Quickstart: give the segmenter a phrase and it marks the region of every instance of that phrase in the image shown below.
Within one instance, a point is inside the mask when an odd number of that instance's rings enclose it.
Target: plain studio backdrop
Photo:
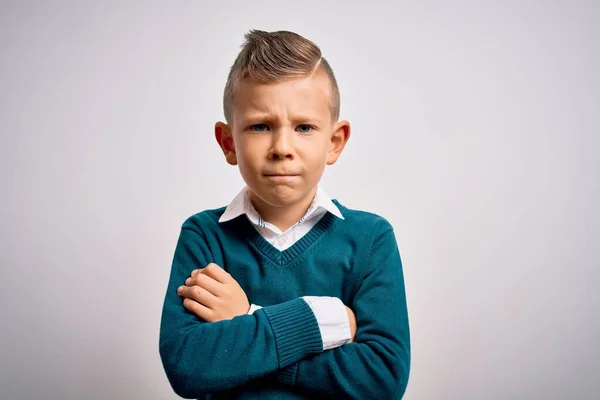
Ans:
[[[600,4],[596,1],[439,1],[424,2],[232,1],[125,2],[3,1],[0,7],[0,190],[0,399],[175,399],[158,358],[158,335],[161,309],[179,229],[185,218],[204,209],[225,206],[243,185],[237,169],[226,164],[213,136],[213,124],[222,118],[221,98],[227,74],[248,29],[296,31],[319,44],[338,77],[342,99],[341,118],[352,121],[352,138],[337,164],[327,170],[321,186],[348,207],[378,212],[394,225],[403,260],[412,336],[412,369],[406,399],[597,399],[600,388],[599,254],[600,220],[600,78]]]

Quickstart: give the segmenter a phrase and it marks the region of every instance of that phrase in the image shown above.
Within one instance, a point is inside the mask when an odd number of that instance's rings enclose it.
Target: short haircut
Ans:
[[[245,36],[245,41],[240,52],[230,70],[224,92],[223,101],[223,108],[226,121],[231,124],[232,118],[232,112],[236,87],[244,80],[248,79],[263,83],[274,83],[290,79],[307,77],[319,70],[324,71],[330,81],[330,107],[332,119],[336,122],[339,117],[340,107],[340,97],[338,85],[333,72],[327,60],[322,57],[320,48],[316,44],[296,33],[287,31],[268,32],[257,30],[250,30]]]

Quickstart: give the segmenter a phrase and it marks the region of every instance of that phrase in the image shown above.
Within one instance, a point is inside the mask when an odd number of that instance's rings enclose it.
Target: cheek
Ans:
[[[238,154],[238,168],[241,176],[245,183],[250,186],[254,186],[253,185],[256,180],[257,174],[257,169],[255,165],[249,160],[244,156],[240,157]]]
[[[255,154],[251,141],[243,140],[238,140],[236,148],[236,155],[238,159],[239,164],[244,167],[252,165],[253,159],[257,158],[252,154]]]
[[[238,146],[236,149],[236,154],[239,167],[242,175],[249,176],[248,174],[253,174],[261,168],[262,160],[262,152],[260,148],[260,143],[255,143],[257,141],[247,140],[245,141],[240,141]]]
[[[242,153],[237,155],[238,163],[239,168],[242,173],[242,174],[246,173],[250,173],[256,169],[255,161],[254,163],[253,160],[247,152],[242,152]]]
[[[326,165],[327,159],[327,151],[320,150],[320,151],[307,152],[307,157],[304,158],[312,176],[316,176],[320,177],[321,176]]]

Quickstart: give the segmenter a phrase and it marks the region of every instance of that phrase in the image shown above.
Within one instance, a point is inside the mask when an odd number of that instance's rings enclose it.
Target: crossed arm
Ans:
[[[247,315],[249,304],[245,294],[232,277],[219,267],[209,262],[210,254],[202,245],[201,233],[183,230],[177,249],[164,308],[161,329],[161,354],[167,375],[175,391],[183,397],[200,397],[204,394],[230,389],[260,378],[299,388],[315,395],[332,395],[350,398],[385,398],[400,397],[406,388],[410,361],[409,336],[402,270],[392,230],[380,234],[373,244],[370,273],[362,280],[353,304],[358,324],[355,341],[331,350],[324,351],[317,322],[308,305],[301,298],[258,310],[253,315]],[[185,265],[209,265],[201,270],[190,271]],[[243,369],[230,368],[234,365],[246,365]],[[176,289],[185,281],[178,294]]]
[[[234,278],[215,263],[211,263],[205,268],[192,271],[191,275],[178,290],[178,294],[183,297],[183,305],[188,311],[196,316],[209,322],[216,322],[252,313],[261,307],[255,305],[250,309],[247,296],[242,288]],[[317,320],[321,335],[324,351],[336,348],[345,344],[353,342],[356,332],[356,319],[354,313],[349,307],[345,306],[339,298],[324,296],[304,296],[301,298],[307,302]],[[295,376],[297,371],[297,365],[280,374],[269,377],[278,380],[286,377],[286,373]],[[269,385],[268,381],[262,381],[262,385]]]
[[[190,277],[186,279],[185,284],[178,288],[177,292],[183,299],[183,306],[194,315],[208,322],[216,322],[244,315],[251,314],[249,302],[246,294],[237,281],[228,273],[215,263],[211,263],[204,268],[193,270]],[[346,342],[353,342],[356,331],[356,319],[353,311],[342,303],[340,299],[328,297],[309,296],[304,298],[315,314],[320,327],[325,323],[324,330],[332,329],[327,336],[335,336],[322,341],[325,349],[337,347]],[[350,334],[349,340],[344,340],[347,338],[346,327],[349,327]],[[257,310],[263,307],[255,306]]]

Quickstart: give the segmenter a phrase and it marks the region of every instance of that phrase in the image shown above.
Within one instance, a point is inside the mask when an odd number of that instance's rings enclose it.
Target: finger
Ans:
[[[202,274],[210,276],[218,282],[223,283],[228,283],[231,279],[231,275],[221,268],[221,267],[214,263],[210,263],[209,265],[202,270]]]
[[[196,316],[209,322],[211,322],[212,314],[212,310],[198,302],[193,300],[189,298],[184,298],[183,303],[184,308]]]
[[[199,286],[208,291],[216,297],[220,297],[224,294],[225,290],[224,284],[221,283],[209,276],[204,274],[199,274],[192,278],[187,278],[190,280],[190,284],[186,281],[186,286]]]
[[[199,286],[193,286],[189,287],[185,286],[180,286],[177,291],[180,296],[185,298],[189,298],[196,301],[209,308],[214,308],[217,303],[218,298],[213,295],[205,289]]]
[[[191,272],[191,277],[195,277],[199,272],[200,274],[201,269],[196,269]]]
[[[194,284],[194,280],[193,278],[197,276],[202,270],[203,269],[194,269],[196,270],[192,270],[190,274],[190,277],[187,278],[184,284],[188,286],[193,286]]]
[[[188,277],[184,282],[185,286],[191,286],[189,287],[196,285],[197,276],[200,276],[198,275],[194,276],[196,277],[192,276]]]

